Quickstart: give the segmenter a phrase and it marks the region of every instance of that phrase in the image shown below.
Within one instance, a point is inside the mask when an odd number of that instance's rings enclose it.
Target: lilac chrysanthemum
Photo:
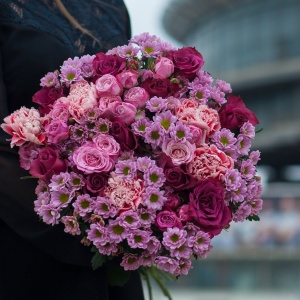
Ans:
[[[120,177],[125,180],[132,180],[136,175],[136,170],[137,170],[136,166],[136,162],[133,160],[118,160],[116,164],[115,165],[115,173]]]
[[[72,235],[79,235],[81,234],[81,230],[80,229],[79,224],[76,217],[72,216],[64,216],[61,218],[61,222],[65,225],[64,232],[68,233]]]
[[[234,214],[233,215],[233,221],[238,222],[243,222],[251,213],[251,207],[250,205],[246,203],[242,203],[238,208]]]
[[[234,133],[229,130],[225,128],[224,128],[219,131],[215,133],[212,140],[215,144],[220,150],[225,151],[228,149],[233,149],[234,151],[235,147],[234,144],[235,144],[237,140],[234,135]]]
[[[76,141],[77,143],[81,143],[85,142],[88,138],[88,131],[86,131],[86,128],[82,125],[76,124],[69,127],[70,140]]]
[[[163,270],[172,274],[174,274],[177,269],[179,265],[178,261],[175,259],[173,259],[168,257],[162,256],[158,256],[155,260],[155,261],[157,268]]]
[[[145,135],[146,129],[150,124],[150,120],[147,118],[142,118],[144,119],[139,119],[134,122],[131,126],[133,131],[136,135],[143,136]]]
[[[248,121],[244,123],[240,129],[240,134],[241,134],[245,135],[251,139],[253,139],[255,136],[255,127]]]
[[[131,270],[135,270],[139,268],[140,264],[139,260],[139,256],[136,254],[125,253],[123,256],[122,261],[120,264],[126,271]]]
[[[170,132],[170,136],[177,142],[184,142],[187,140],[191,141],[191,140],[193,137],[192,132],[191,134],[190,128],[186,125],[179,121],[178,121],[175,126],[171,128]]]
[[[257,178],[253,178],[248,182],[247,189],[247,198],[248,200],[254,198],[259,198],[261,196],[262,190],[262,186],[260,180],[257,180]]]
[[[149,111],[154,112],[159,112],[165,110],[167,106],[167,100],[160,97],[157,97],[155,96],[151,98],[146,102],[146,107]]]
[[[247,187],[245,182],[242,178],[240,181],[240,186],[235,190],[231,192],[231,197],[233,202],[237,203],[238,202],[242,202],[247,195]]]
[[[51,179],[49,185],[51,191],[58,191],[62,189],[63,188],[65,188],[68,183],[70,179],[70,174],[66,172],[62,172],[59,174],[54,174]]]
[[[193,268],[191,260],[186,258],[182,258],[178,261],[179,265],[178,268],[175,270],[174,275],[174,276],[187,275],[188,275],[189,271]]]
[[[148,243],[147,250],[150,254],[154,255],[158,253],[159,253],[162,248],[161,242],[154,236],[151,236]]]
[[[78,190],[84,186],[85,184],[84,178],[81,174],[73,172],[70,173],[69,186],[74,190]]]
[[[52,204],[48,204],[46,205],[42,205],[39,210],[38,213],[40,217],[42,217],[43,222],[49,225],[55,225],[59,223],[60,214],[60,210]]]
[[[58,76],[57,72],[48,72],[42,79],[41,77],[40,86],[45,87],[53,87],[58,88],[60,85],[58,78]]]
[[[137,229],[140,225],[140,218],[137,212],[129,210],[127,211],[126,211],[120,215],[120,224],[125,227],[128,228],[133,229]]]
[[[80,58],[81,62],[81,73],[83,77],[88,78],[92,77],[94,74],[93,61],[95,57],[95,55],[85,55]]]
[[[167,107],[166,108],[170,110],[175,110],[181,105],[181,101],[178,98],[171,96],[169,97],[165,100],[167,104]]]
[[[189,222],[187,222],[183,228],[187,233],[187,237],[190,237],[195,235],[200,229],[200,228],[193,223]]]
[[[129,43],[133,43],[139,45],[144,42],[148,40],[153,40],[153,36],[152,36],[147,32],[143,32],[145,33],[142,33],[138,35],[133,36],[129,41]]]
[[[95,199],[94,204],[94,213],[98,215],[100,215],[104,218],[112,218],[116,216],[117,212],[117,208],[111,203],[110,199],[106,197],[101,197],[99,196]]]
[[[238,135],[237,141],[235,145],[236,145],[236,149],[238,154],[242,156],[247,155],[250,149],[251,145],[251,139],[245,135],[240,135],[242,134]]]
[[[155,187],[150,186],[148,187],[147,187],[143,195],[143,204],[150,209],[155,210],[160,210],[162,207],[167,198],[164,195],[165,192]]]
[[[143,266],[151,267],[154,263],[155,257],[154,255],[150,253],[147,250],[143,252],[141,256],[140,254],[140,265]]]
[[[251,160],[245,160],[247,161],[242,161],[240,169],[241,175],[243,179],[249,180],[254,177],[256,171],[255,167],[252,162]]]
[[[154,166],[155,166],[155,161],[151,160],[149,157],[145,156],[144,157],[140,157],[138,158],[136,164],[137,162],[137,169],[142,172],[145,172]]]
[[[116,243],[112,242],[107,242],[103,244],[97,244],[96,246],[99,252],[100,253],[104,255],[111,256],[109,255],[114,255],[118,252],[118,248]]]
[[[46,205],[50,203],[50,194],[47,190],[47,192],[42,192],[37,194],[38,199],[34,201],[34,211],[38,213],[38,212],[41,207],[41,206]]]
[[[144,176],[143,176],[145,183],[146,186],[150,186],[157,187],[157,188],[163,186],[163,185],[166,180],[164,173],[162,168],[155,166],[151,166],[148,170],[144,172]]]
[[[252,151],[249,156],[249,160],[251,160],[254,165],[256,165],[260,159],[260,151],[258,150],[254,151]]]
[[[65,65],[67,66],[61,67],[61,72],[60,76],[61,78],[61,82],[65,83],[68,86],[73,83],[76,82],[81,81],[82,79],[81,73],[81,69],[77,67],[71,66]]]
[[[153,222],[154,224],[155,218],[156,216],[154,211],[144,208],[139,208],[137,211],[141,225],[142,225],[142,227],[146,228],[150,227]]]
[[[95,123],[95,125],[93,129],[93,131],[97,133],[101,133],[105,134],[108,133],[110,128],[111,128],[112,124],[112,122],[107,119],[99,118]]]
[[[131,230],[127,236],[127,241],[129,246],[134,249],[135,248],[145,249],[147,248],[151,233],[152,232],[141,230],[135,229],[137,230]]]
[[[54,206],[58,208],[62,208],[67,207],[70,202],[71,202],[75,195],[75,192],[66,188],[67,187],[62,187],[62,188],[51,192],[51,199],[50,203],[54,205]]]
[[[229,191],[234,191],[238,189],[241,185],[241,176],[240,172],[236,169],[228,169],[225,175],[225,180],[226,190]]]
[[[155,41],[151,41],[147,40],[147,41],[141,43],[140,45],[140,49],[144,56],[149,57],[156,57],[159,53],[161,49],[160,44]]]
[[[155,148],[161,145],[163,142],[166,136],[166,134],[162,127],[159,124],[155,123],[151,123],[150,126],[145,129],[145,142],[151,144],[153,148]]]
[[[109,224],[107,228],[108,228],[108,233],[112,242],[118,243],[120,242],[127,237],[128,233],[126,227],[120,224],[121,223],[119,219],[118,218],[115,220],[109,220]]]
[[[176,227],[172,228],[167,228],[167,229],[163,234],[163,239],[162,244],[168,249],[174,249],[179,247],[183,245],[186,241],[187,232],[183,229],[180,229]]]
[[[202,86],[199,82],[198,78],[197,77],[192,83],[191,81],[188,85],[189,90],[190,88],[190,96],[196,98],[199,102],[201,104],[207,104],[207,100],[210,96],[210,89],[206,86]]]
[[[178,259],[182,258],[186,258],[188,259],[192,255],[193,251],[191,247],[189,247],[187,241],[180,246],[175,248],[171,248],[170,251],[170,255]]]
[[[193,248],[193,250],[197,256],[204,257],[210,251],[211,247],[210,243],[211,241],[210,234],[202,231],[198,231],[195,235],[189,238],[188,242],[189,246]]]
[[[172,125],[174,125],[177,119],[177,117],[170,111],[168,110],[160,113],[158,113],[153,117],[153,121],[157,124],[158,124],[163,128],[166,133],[169,133],[172,127]]]
[[[90,229],[87,230],[86,229],[88,241],[89,239],[95,246],[104,245],[107,243],[108,237],[107,228],[97,223],[95,223],[90,225]]]
[[[231,85],[228,83],[222,80],[217,79],[216,82],[218,87],[222,92],[227,93],[231,93],[232,91]]]
[[[73,204],[72,204],[74,208],[74,212],[82,217],[87,216],[85,215],[93,211],[94,205],[94,200],[91,196],[87,194],[83,194],[83,195],[78,196]]]
[[[214,100],[217,104],[221,106],[222,105],[226,103],[227,101],[225,97],[225,93],[221,91],[218,87],[211,87],[210,96],[210,98]]]
[[[38,180],[38,183],[35,189],[36,196],[37,195],[41,193],[49,191],[49,187],[47,183],[43,180]]]
[[[118,49],[118,55],[123,58],[132,58],[137,56],[139,51],[140,50],[132,45],[123,45],[125,46],[120,46]]]
[[[260,198],[254,198],[251,200],[246,202],[249,203],[251,208],[251,212],[250,215],[256,215],[262,210],[263,204],[263,200]]]
[[[200,84],[204,86],[211,86],[211,85],[213,81],[213,79],[208,72],[204,71],[200,69],[196,74]]]

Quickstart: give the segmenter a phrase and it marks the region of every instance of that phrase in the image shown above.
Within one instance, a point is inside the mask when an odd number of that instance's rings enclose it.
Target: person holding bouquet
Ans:
[[[0,130],[0,234],[1,238],[0,249],[0,299],[8,300],[29,299],[61,300],[76,299],[99,299],[103,300],[124,299],[139,300],[144,298],[138,273],[133,273],[130,280],[123,287],[109,286],[107,275],[108,264],[94,271],[91,267],[92,254],[89,247],[85,247],[79,238],[65,234],[62,226],[49,226],[39,220],[33,208],[35,197],[36,179],[20,179],[28,174],[20,166],[17,150],[11,149],[5,132]],[[0,111],[1,119],[21,106],[33,107],[32,96],[39,90],[40,79],[47,72],[58,69],[62,62],[69,57],[104,52],[113,47],[126,44],[130,36],[130,21],[125,5],[121,0],[89,1],[74,0],[70,1],[48,0],[33,1],[25,0],[0,0]],[[61,96],[57,90],[57,94],[43,95],[54,100]],[[87,60],[91,57],[87,55]]]

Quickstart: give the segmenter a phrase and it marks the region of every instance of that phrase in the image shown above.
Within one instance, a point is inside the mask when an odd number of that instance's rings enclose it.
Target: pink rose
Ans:
[[[206,139],[206,137],[205,132],[204,132],[199,128],[193,125],[189,125],[189,128],[192,135],[193,136],[191,142],[195,144],[198,147],[204,144]]]
[[[154,67],[155,72],[159,79],[160,78],[167,78],[171,76],[173,74],[174,70],[174,66],[173,61],[165,57],[161,57],[156,63]]]
[[[97,147],[98,149],[102,151],[108,155],[113,159],[117,158],[118,155],[120,151],[120,146],[112,136],[100,133],[100,134],[95,135],[92,140]]]
[[[137,85],[139,73],[137,71],[131,70],[124,70],[124,71],[116,75],[117,80],[121,83],[124,88],[129,89]]]
[[[124,101],[132,104],[137,108],[141,108],[145,106],[145,104],[149,99],[149,94],[143,88],[139,87],[134,87],[130,89],[124,94]]]
[[[221,108],[219,112],[221,124],[222,128],[226,128],[230,130],[239,130],[240,128],[244,123],[248,121],[254,126],[258,124],[259,122],[255,115],[251,110],[247,109],[241,97],[230,94],[228,97],[227,103]]]
[[[82,171],[86,174],[106,172],[111,171],[114,165],[114,163],[107,153],[104,152],[97,148],[95,144],[90,142],[85,144],[81,147],[77,148],[73,154],[73,160],[77,168]]]
[[[175,71],[176,75],[182,76],[185,77],[190,80],[194,78],[196,74],[204,64],[203,56],[194,48],[190,47],[184,47],[182,48],[171,52],[170,58],[171,58],[174,64]]]
[[[178,227],[180,230],[182,227],[182,225],[180,220],[177,216],[173,211],[165,210],[159,212],[156,217],[155,224],[161,231],[165,231],[169,228]]]
[[[22,106],[19,110],[17,110],[8,116],[4,118],[4,123],[1,124],[1,128],[7,133],[12,136],[10,145],[11,147],[15,146],[20,146],[28,141],[37,144],[42,144],[45,138],[41,130],[42,124],[42,120],[38,111],[34,108],[29,109]]]
[[[42,179],[49,182],[52,177],[54,174],[58,174],[61,172],[65,172],[67,169],[68,162],[59,158],[59,154],[56,148],[52,146],[46,146],[48,147],[41,148],[38,154],[37,158],[32,161],[29,172],[34,177]]]
[[[104,53],[100,52],[96,54],[96,56],[93,61],[93,68],[97,76],[100,77],[107,74],[115,75],[117,74],[126,67],[126,59],[120,57],[116,55],[108,55]]]
[[[53,119],[61,120],[62,121],[67,122],[70,116],[69,110],[68,108],[68,104],[63,102],[59,102],[61,101],[54,103],[53,107],[49,113],[49,116]]]
[[[117,102],[117,101],[110,104],[109,109],[112,113],[112,118],[111,116],[112,121],[117,121],[122,122],[126,124],[130,124],[134,122],[134,119],[137,111],[135,106],[133,104],[122,102]]]
[[[122,102],[122,100],[120,96],[103,96],[105,97],[101,97],[99,101],[99,106],[98,106],[101,112],[105,112],[108,109],[110,109],[110,105],[114,102]]]
[[[213,144],[209,146],[206,144],[201,147],[197,148],[194,153],[194,157],[191,161],[187,166],[187,171],[193,176],[199,180],[209,178],[215,178],[223,181],[225,174],[227,170],[233,168],[234,162],[232,158],[228,156],[222,151],[220,150]]]
[[[183,142],[176,142],[175,140],[171,139],[167,139],[163,142],[162,146],[162,150],[165,154],[171,158],[173,164],[176,166],[189,163],[194,157],[194,152],[196,149],[195,145],[187,141]]]
[[[109,74],[106,74],[96,80],[95,84],[96,86],[97,92],[100,97],[107,96],[117,96],[121,95],[123,91],[123,87],[122,86],[114,76]]]
[[[49,144],[50,143],[56,144],[62,141],[67,139],[69,135],[69,129],[68,125],[64,122],[60,120],[52,120],[50,123],[45,126],[45,130],[48,140]]]
[[[226,205],[224,199],[224,189],[222,185],[218,180],[212,179],[207,179],[203,180],[200,180],[198,184],[190,194],[189,197],[190,202],[189,204],[190,208],[190,212],[197,226],[198,224],[202,230],[209,233],[211,237],[217,235],[230,223],[232,219],[232,215],[230,209]]]

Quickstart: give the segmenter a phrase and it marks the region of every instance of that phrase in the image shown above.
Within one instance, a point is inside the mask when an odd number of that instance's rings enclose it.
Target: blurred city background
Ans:
[[[259,164],[259,173],[263,180],[263,194],[264,206],[260,216],[261,222],[245,222],[232,226],[229,230],[214,238],[213,243],[214,248],[206,260],[194,261],[194,267],[188,275],[169,285],[175,300],[224,300],[271,299],[300,300],[300,294],[300,0],[152,0],[151,3],[139,0],[125,0],[132,20],[133,35],[148,31],[178,46],[194,46],[203,54],[205,61],[204,69],[210,72],[213,77],[230,82],[234,93],[242,97],[248,108],[254,111],[260,121],[258,129],[263,128],[262,132],[257,135],[252,149],[260,149],[262,158]],[[155,300],[166,299],[159,292],[155,292]]]

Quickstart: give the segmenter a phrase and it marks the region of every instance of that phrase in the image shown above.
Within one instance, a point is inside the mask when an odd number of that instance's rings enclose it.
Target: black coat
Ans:
[[[78,238],[64,233],[60,224],[52,227],[41,222],[33,209],[33,202],[36,198],[35,191],[36,179],[23,180],[19,178],[29,174],[24,170],[20,168],[17,149],[11,149],[2,132],[0,136],[0,300],[36,300],[67,300],[122,299],[139,300],[144,298],[138,273],[133,273],[129,282],[123,288],[109,287],[106,274],[107,266],[102,267],[94,272],[91,267],[91,260],[92,254],[89,248],[82,245]],[[13,2],[19,3],[22,1],[0,1],[0,106],[1,124],[4,116],[23,106],[32,107],[31,97],[39,88],[40,79],[48,72],[58,69],[64,60],[77,54],[94,54],[89,51],[96,52],[102,50],[96,46],[89,47],[93,42],[87,38],[84,50],[76,48],[66,41],[72,37],[71,32],[66,39],[52,32],[35,25],[25,19],[17,19],[4,13]],[[112,28],[111,40],[104,45],[108,47],[126,43],[129,38],[129,21],[125,22],[126,16],[122,20],[114,14],[114,18],[110,19],[109,23]],[[65,19],[56,10],[55,14],[66,24]],[[73,30],[71,24],[65,32]],[[82,36],[80,32],[75,30],[76,35]],[[124,28],[116,25],[124,23]],[[15,9],[20,17],[24,16]],[[120,1],[111,1],[115,3],[123,3]],[[97,37],[101,37],[100,29]],[[39,24],[38,16],[35,23]],[[82,3],[86,1],[71,1]],[[104,33],[109,37],[109,31]]]

